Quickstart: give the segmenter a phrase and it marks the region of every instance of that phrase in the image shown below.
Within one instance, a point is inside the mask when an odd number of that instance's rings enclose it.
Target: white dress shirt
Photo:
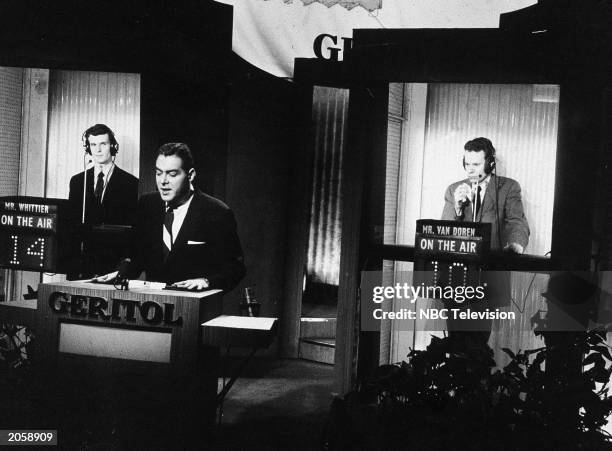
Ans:
[[[193,198],[193,194],[192,192],[187,201],[178,207],[173,210],[174,215],[173,219],[172,228],[172,244],[174,243],[179,233],[184,221],[190,204]],[[172,249],[172,246],[170,242],[170,235],[164,225],[162,225],[163,235],[163,240],[168,249]],[[166,204],[166,210],[168,208]]]
[[[490,181],[491,176],[487,175],[483,180],[479,182],[477,186],[473,187],[475,192],[473,192],[471,202],[472,200],[473,221],[475,222],[477,221],[476,212],[476,198],[475,198],[477,191],[478,187],[480,187],[480,199],[481,211],[482,209],[485,195],[487,187]]]

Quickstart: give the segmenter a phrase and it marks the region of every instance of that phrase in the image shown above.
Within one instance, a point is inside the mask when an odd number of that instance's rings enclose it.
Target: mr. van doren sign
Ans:
[[[417,220],[417,228],[415,242],[415,257],[428,258],[437,258],[443,260],[462,260],[483,261],[488,255],[490,244],[491,223],[482,223],[459,221],[427,220]]]

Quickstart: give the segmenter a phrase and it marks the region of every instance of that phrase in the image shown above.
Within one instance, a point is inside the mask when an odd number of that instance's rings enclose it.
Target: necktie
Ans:
[[[101,205],[102,201],[102,196],[104,189],[104,175],[101,171],[98,175],[94,193],[96,199]]]
[[[481,207],[481,189],[482,189],[480,185],[479,184],[477,189],[476,196],[476,201],[475,214],[475,218],[478,219],[478,217]]]
[[[164,260],[166,260],[172,248],[173,238],[172,232],[172,228],[174,217],[173,208],[169,206],[165,214],[164,225],[164,234],[170,238],[168,239],[164,239],[164,244],[163,248]]]

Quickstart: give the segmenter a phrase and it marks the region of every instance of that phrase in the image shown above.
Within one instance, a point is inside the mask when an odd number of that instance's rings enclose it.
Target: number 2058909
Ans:
[[[57,430],[0,430],[0,445],[57,445]]]

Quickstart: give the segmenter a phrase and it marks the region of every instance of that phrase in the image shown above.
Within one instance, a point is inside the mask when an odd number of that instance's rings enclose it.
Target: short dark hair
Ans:
[[[495,149],[492,143],[488,138],[482,137],[478,137],[467,142],[464,147],[464,150],[476,152],[483,151],[485,152],[485,158],[487,159],[495,156]]]
[[[119,149],[119,145],[115,137],[114,133],[107,125],[103,124],[96,124],[86,129],[82,136],[83,144],[85,151],[91,154],[89,139],[90,136],[98,136],[102,135],[107,134],[109,138],[109,142],[111,146],[111,155],[115,156]]]
[[[183,143],[166,143],[159,147],[158,152],[158,156],[170,156],[174,155],[178,157],[182,160],[182,168],[186,171],[188,171],[194,167],[194,159],[191,151],[187,144]]]

